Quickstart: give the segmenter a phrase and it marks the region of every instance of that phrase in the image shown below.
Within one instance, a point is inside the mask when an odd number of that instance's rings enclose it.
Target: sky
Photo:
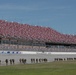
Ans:
[[[72,34],[76,35],[76,0],[0,0],[0,20],[6,20],[12,22],[12,21],[14,22],[18,22],[24,24],[36,25],[44,27],[49,27],[54,29],[58,31],[59,32],[66,34]]]

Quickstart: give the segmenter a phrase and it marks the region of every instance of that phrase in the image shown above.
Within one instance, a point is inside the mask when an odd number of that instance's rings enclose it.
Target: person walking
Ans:
[[[1,59],[0,61],[0,66],[1,64]]]
[[[7,66],[8,64],[8,59],[5,60],[6,64]]]
[[[10,59],[10,65],[12,65],[12,59]]]
[[[15,62],[15,60],[13,58],[12,61],[13,65]]]

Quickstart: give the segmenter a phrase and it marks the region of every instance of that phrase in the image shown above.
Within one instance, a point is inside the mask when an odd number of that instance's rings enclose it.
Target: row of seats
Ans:
[[[27,24],[22,24],[15,22],[9,22],[2,20],[0,20],[0,36],[11,37],[23,38],[24,39],[34,40],[49,41],[59,43],[67,43],[76,44],[76,36],[72,35],[68,35],[62,34],[56,31],[51,28],[47,27],[36,26],[32,26]]]
[[[63,48],[56,47],[48,48],[44,47],[32,46],[34,47],[30,46],[24,46],[18,45],[20,46],[14,45],[10,45],[12,46],[6,45],[0,45],[0,50],[11,51],[22,51],[20,50],[25,51],[36,51],[49,52],[76,52],[76,48],[72,48],[68,47],[70,48],[64,47],[65,48],[61,47]]]

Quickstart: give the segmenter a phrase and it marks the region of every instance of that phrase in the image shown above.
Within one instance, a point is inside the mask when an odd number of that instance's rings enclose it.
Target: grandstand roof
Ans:
[[[57,31],[52,29],[53,28],[45,27],[37,26],[33,26],[26,24],[22,24],[15,22],[8,22],[4,20],[0,20],[0,36],[3,37],[13,37],[25,39],[32,40],[36,40],[48,42],[59,43],[65,43],[76,44],[76,36],[72,35],[68,35],[62,34],[58,32]]]

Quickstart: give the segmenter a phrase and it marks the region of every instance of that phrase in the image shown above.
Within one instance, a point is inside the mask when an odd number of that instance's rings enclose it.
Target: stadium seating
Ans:
[[[48,27],[34,26],[26,24],[22,24],[15,22],[8,22],[4,20],[0,20],[0,36],[5,37],[9,37],[20,38],[28,40],[37,40],[47,42],[51,41],[49,42],[59,43],[76,44],[76,36],[75,35],[71,35],[63,34],[60,33],[55,30],[53,30],[53,29]],[[33,47],[33,51],[34,50],[38,50],[37,51],[39,50],[44,51],[42,50],[46,51],[46,48],[41,47],[43,48]],[[31,46],[31,48],[22,46],[23,47],[19,46],[19,50],[21,47],[22,49],[31,50],[32,48]],[[10,48],[13,49],[17,49],[17,46],[12,45],[14,46],[10,47],[6,46],[5,47],[4,49],[8,47],[10,50]],[[52,48],[51,49],[47,49],[47,51],[53,51],[53,49],[54,49],[55,52],[55,48]],[[57,49],[56,47],[56,51],[59,51]],[[69,51],[71,51],[70,48]],[[0,47],[2,48],[1,45]]]
[[[7,37],[14,37],[23,38],[31,40],[33,39],[35,40],[48,41],[55,42],[59,43],[57,42],[64,43],[69,43],[76,44],[76,36],[72,35],[68,35],[62,34],[48,27],[49,28],[45,27],[37,26],[33,26],[26,24],[21,24],[14,22],[9,22],[2,20],[0,20],[0,35]]]

